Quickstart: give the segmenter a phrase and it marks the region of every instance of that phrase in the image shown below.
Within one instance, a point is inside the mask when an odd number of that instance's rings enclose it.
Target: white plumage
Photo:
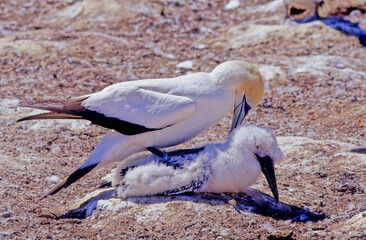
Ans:
[[[67,118],[76,119],[87,119],[98,125],[112,129],[103,138],[86,161],[73,173],[62,181],[47,194],[53,194],[76,181],[93,169],[100,168],[110,163],[123,160],[133,154],[143,151],[148,147],[161,148],[177,145],[192,138],[207,128],[218,122],[229,112],[234,108],[234,113],[232,129],[240,125],[248,111],[258,105],[264,93],[264,86],[263,81],[256,67],[244,61],[229,61],[218,65],[211,73],[195,73],[174,78],[152,79],[118,83],[110,86],[99,92],[64,101],[37,101],[27,102],[22,106],[44,109],[52,112],[24,118],[19,120]]]
[[[166,156],[165,159],[154,155],[150,155],[136,158],[134,162],[139,164],[133,166],[122,163],[117,169],[114,177],[112,181],[112,185],[118,185],[118,196],[124,198],[135,196],[142,196],[160,194],[174,194],[188,192],[213,192],[217,193],[226,192],[242,192],[254,183],[259,176],[262,168],[260,162],[262,158],[269,157],[273,163],[278,163],[282,161],[283,155],[272,132],[268,128],[251,125],[245,125],[233,130],[226,142],[210,144],[205,145],[203,150],[192,154],[173,156]],[[278,200],[275,178],[270,177],[269,182],[272,192]]]

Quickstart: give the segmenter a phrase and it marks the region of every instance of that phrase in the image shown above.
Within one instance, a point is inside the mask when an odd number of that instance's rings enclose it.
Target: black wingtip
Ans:
[[[16,122],[17,123],[24,121],[26,121],[26,119],[24,118],[20,118],[22,119],[17,119]]]
[[[53,188],[48,192],[41,197],[40,199],[43,199],[50,195],[54,195],[55,194],[61,190],[68,187],[69,186],[81,178],[95,168],[98,164],[94,164],[83,168],[79,168],[76,170],[66,178],[59,183]]]
[[[17,123],[30,120],[34,119],[33,116],[26,116],[28,117],[21,118],[17,120],[16,119],[16,123]]]

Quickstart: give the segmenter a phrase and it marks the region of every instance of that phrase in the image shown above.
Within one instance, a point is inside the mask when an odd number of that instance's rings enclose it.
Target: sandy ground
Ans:
[[[0,197],[0,239],[122,239],[126,238],[163,239],[361,239],[366,237],[366,156],[349,152],[350,147],[365,144],[366,122],[366,50],[355,37],[347,36],[319,22],[298,25],[284,20],[285,11],[281,1],[241,1],[237,8],[225,10],[226,1],[125,1],[109,0],[102,3],[96,0],[44,1],[0,1]],[[114,166],[89,174],[72,186],[47,199],[38,199],[61,178],[68,175],[87,158],[106,130],[84,121],[61,120],[15,123],[16,119],[39,111],[18,107],[19,100],[42,99],[62,99],[98,91],[113,83],[146,78],[171,77],[197,71],[211,71],[217,64],[232,59],[243,59],[257,64],[266,83],[266,93],[259,107],[249,113],[246,122],[270,127],[275,133],[286,156],[285,161],[276,167],[281,204],[274,203],[269,189],[263,176],[247,193],[235,195],[230,194],[193,196],[136,198],[124,201],[113,197],[113,190],[98,190],[97,187]],[[365,24],[366,15],[361,1],[342,1],[342,7],[326,2],[322,14],[332,14]],[[230,124],[229,114],[224,120],[180,147],[192,147],[203,143],[226,140]],[[185,61],[191,61],[192,67],[181,68],[176,65]]]

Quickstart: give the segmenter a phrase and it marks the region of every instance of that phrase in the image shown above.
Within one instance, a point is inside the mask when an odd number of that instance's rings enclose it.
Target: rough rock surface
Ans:
[[[62,1],[17,0],[0,2],[0,197],[0,239],[59,239],[63,238],[94,239],[148,238],[155,239],[179,238],[226,239],[312,239],[316,238],[359,239],[366,237],[366,155],[348,152],[351,147],[365,144],[366,122],[366,51],[355,37],[347,36],[319,22],[314,22],[300,25],[284,21],[285,11],[281,0],[240,1],[240,5],[229,10],[224,8],[229,1],[118,1],[76,0]],[[231,59],[243,59],[257,64],[266,82],[266,94],[260,106],[249,114],[245,122],[268,126],[275,132],[286,156],[285,161],[276,167],[281,203],[275,205],[263,176],[247,193],[237,194],[136,198],[125,201],[113,197],[113,190],[98,190],[97,186],[114,166],[88,175],[72,186],[47,199],[38,200],[42,194],[54,185],[55,181],[68,175],[87,157],[104,133],[104,129],[83,121],[60,120],[16,123],[16,119],[39,111],[18,107],[19,100],[30,99],[68,98],[100,90],[113,83],[143,78],[169,77],[197,71],[209,71],[219,63]],[[327,13],[345,17],[365,28],[365,8],[356,1],[335,1]],[[230,125],[229,114],[223,121],[180,147],[190,147],[210,141],[223,141],[227,136]],[[176,67],[188,60],[190,67]]]

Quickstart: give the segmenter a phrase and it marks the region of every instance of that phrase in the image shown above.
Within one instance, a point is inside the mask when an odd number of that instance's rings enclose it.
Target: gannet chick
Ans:
[[[258,105],[264,93],[264,85],[261,75],[254,65],[244,61],[226,61],[219,65],[210,73],[200,72],[172,78],[151,79],[123,82],[112,85],[99,92],[68,100],[48,100],[23,102],[22,106],[42,109],[52,111],[38,115],[26,117],[17,121],[41,119],[83,119],[88,120],[95,124],[111,129],[98,144],[90,156],[79,168],[44,195],[54,194],[73,183],[92,170],[105,166],[111,163],[121,161],[133,154],[144,151],[148,148],[161,148],[173,146],[189,140],[204,130],[218,122],[234,108],[234,114],[231,129],[239,126],[250,109]]]
[[[231,192],[241,192],[245,190],[257,180],[261,171],[264,173],[274,197],[278,201],[278,194],[274,168],[274,164],[281,162],[283,158],[283,154],[277,143],[276,139],[270,129],[253,125],[241,126],[231,132],[227,141],[222,143],[207,144],[193,152],[175,151],[165,154],[164,158],[153,155],[149,155],[135,160],[140,165],[127,165],[123,163],[118,167],[112,180],[112,185],[118,186],[117,193],[119,197],[125,198],[135,196],[160,195],[171,195],[185,193],[191,193],[210,192],[214,193]]]

